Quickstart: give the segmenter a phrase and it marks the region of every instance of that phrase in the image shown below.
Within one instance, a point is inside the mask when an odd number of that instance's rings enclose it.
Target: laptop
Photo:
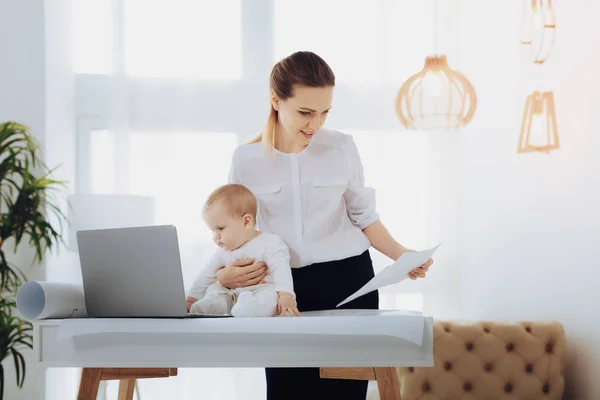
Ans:
[[[77,240],[87,312],[90,317],[131,318],[180,318],[229,317],[231,314],[208,314],[188,313],[186,309],[184,286],[176,226],[171,225],[149,226],[77,231]]]

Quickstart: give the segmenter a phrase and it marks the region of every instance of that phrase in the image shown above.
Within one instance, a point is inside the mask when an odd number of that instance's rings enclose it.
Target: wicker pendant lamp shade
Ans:
[[[542,91],[538,89],[527,96],[523,113],[517,153],[534,153],[539,152],[548,154],[552,151],[560,149],[560,144],[553,91]],[[536,68],[540,68],[549,58],[556,37],[556,16],[551,0],[520,0],[525,3],[521,31],[521,45],[526,61],[536,63]]]
[[[426,57],[423,69],[406,80],[396,95],[395,108],[398,118],[404,127],[410,130],[428,130],[443,129],[448,130],[458,128],[467,124],[473,116],[477,105],[477,97],[473,87],[466,77],[451,68],[448,64],[446,55],[437,54],[438,12],[438,0],[434,0],[433,24],[434,32],[434,55]]]
[[[556,33],[556,17],[554,9],[552,5],[552,0],[523,0],[525,4],[521,29],[521,44],[524,51],[524,56],[528,62],[532,62],[536,64],[542,64],[547,61],[550,56],[554,44]]]
[[[427,57],[422,71],[412,76],[403,84],[396,97],[396,112],[400,121],[407,129],[416,130],[445,129],[454,129],[466,125],[474,115],[477,103],[476,93],[472,85],[464,76],[450,68],[445,55]]]
[[[537,152],[548,153],[553,150],[559,149],[560,145],[554,99],[553,92],[545,92],[541,93],[536,91],[527,97],[524,110],[517,153]]]

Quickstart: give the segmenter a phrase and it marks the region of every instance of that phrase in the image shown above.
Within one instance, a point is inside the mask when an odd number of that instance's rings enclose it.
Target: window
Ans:
[[[145,77],[216,79],[230,80],[241,78],[241,0],[222,0],[217,2],[208,0],[73,0],[74,71],[81,74],[111,74],[114,60],[123,59],[125,72],[130,76]],[[120,19],[124,20],[122,26],[112,24]]]
[[[376,207],[382,221],[394,238],[407,247],[417,249],[426,248],[427,244],[428,171],[427,164],[428,147],[427,136],[399,131],[357,131],[343,128],[342,131],[352,135],[359,151],[363,166],[366,185],[374,188],[376,193]],[[421,303],[413,297],[401,297],[420,293],[423,288],[423,281],[406,280],[398,284],[381,289],[381,307],[394,307],[397,301],[402,298],[402,302],[409,301],[411,307],[417,307]],[[372,248],[371,253],[376,274],[393,262],[388,257]]]
[[[108,74],[112,72],[113,52],[113,47],[112,2],[108,0],[73,0],[73,50],[74,72],[82,74]]]
[[[125,70],[129,75],[139,77],[161,77],[223,79],[240,79],[241,73],[241,0],[162,0],[158,1],[138,0],[125,0],[124,21],[124,46]]]
[[[434,51],[433,34],[433,2],[397,0],[287,0],[275,2],[274,36],[275,40],[274,62],[298,50],[312,50],[324,58],[330,65],[336,74],[337,81],[342,84],[365,86],[377,84],[400,84],[407,78],[421,69],[426,55]]]
[[[91,130],[91,158],[90,162],[91,180],[91,192],[97,194],[111,194],[116,192],[116,182],[115,137],[114,132],[103,130]]]

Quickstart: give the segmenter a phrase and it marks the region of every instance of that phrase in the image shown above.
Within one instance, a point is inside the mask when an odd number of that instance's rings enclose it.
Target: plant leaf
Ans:
[[[22,388],[25,378],[26,369],[25,364],[25,360],[23,356],[20,352],[13,349],[11,350],[13,357],[15,366],[17,383],[18,387]]]

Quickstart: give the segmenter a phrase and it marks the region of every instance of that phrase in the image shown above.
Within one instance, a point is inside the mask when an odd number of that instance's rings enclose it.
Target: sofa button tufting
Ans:
[[[429,383],[425,382],[422,387],[424,392],[428,392],[430,391],[430,387]]]
[[[492,369],[492,364],[490,363],[486,363],[484,367],[485,371],[490,372]]]
[[[511,384],[509,383],[507,384],[506,384],[505,388],[505,392],[508,393],[512,392],[513,388]]]
[[[531,373],[533,369],[532,365],[531,364],[527,364],[525,367],[525,371],[528,373]]]
[[[445,326],[444,329],[445,332],[448,333],[450,332],[450,328],[447,326]]]
[[[553,349],[552,343],[547,343],[546,346],[546,353],[551,353]]]
[[[467,343],[466,346],[465,345],[467,351],[472,351],[473,349],[473,344],[471,343]]]
[[[447,371],[452,369],[452,363],[448,362],[445,362],[444,365],[444,369],[447,370]]]
[[[549,389],[549,385],[548,384],[544,384],[542,389],[543,393],[548,393],[550,388]]]
[[[465,383],[464,387],[464,391],[466,392],[470,392],[472,390],[472,386],[471,383]]]
[[[490,333],[490,328],[488,327],[486,327],[483,329],[485,333]]]
[[[412,373],[414,372],[414,367],[408,367],[408,371]]]
[[[509,352],[512,352],[514,349],[514,345],[512,343],[508,343],[506,346],[506,350]]]
[[[526,326],[525,328],[526,332],[531,333],[531,327],[530,326]]]

